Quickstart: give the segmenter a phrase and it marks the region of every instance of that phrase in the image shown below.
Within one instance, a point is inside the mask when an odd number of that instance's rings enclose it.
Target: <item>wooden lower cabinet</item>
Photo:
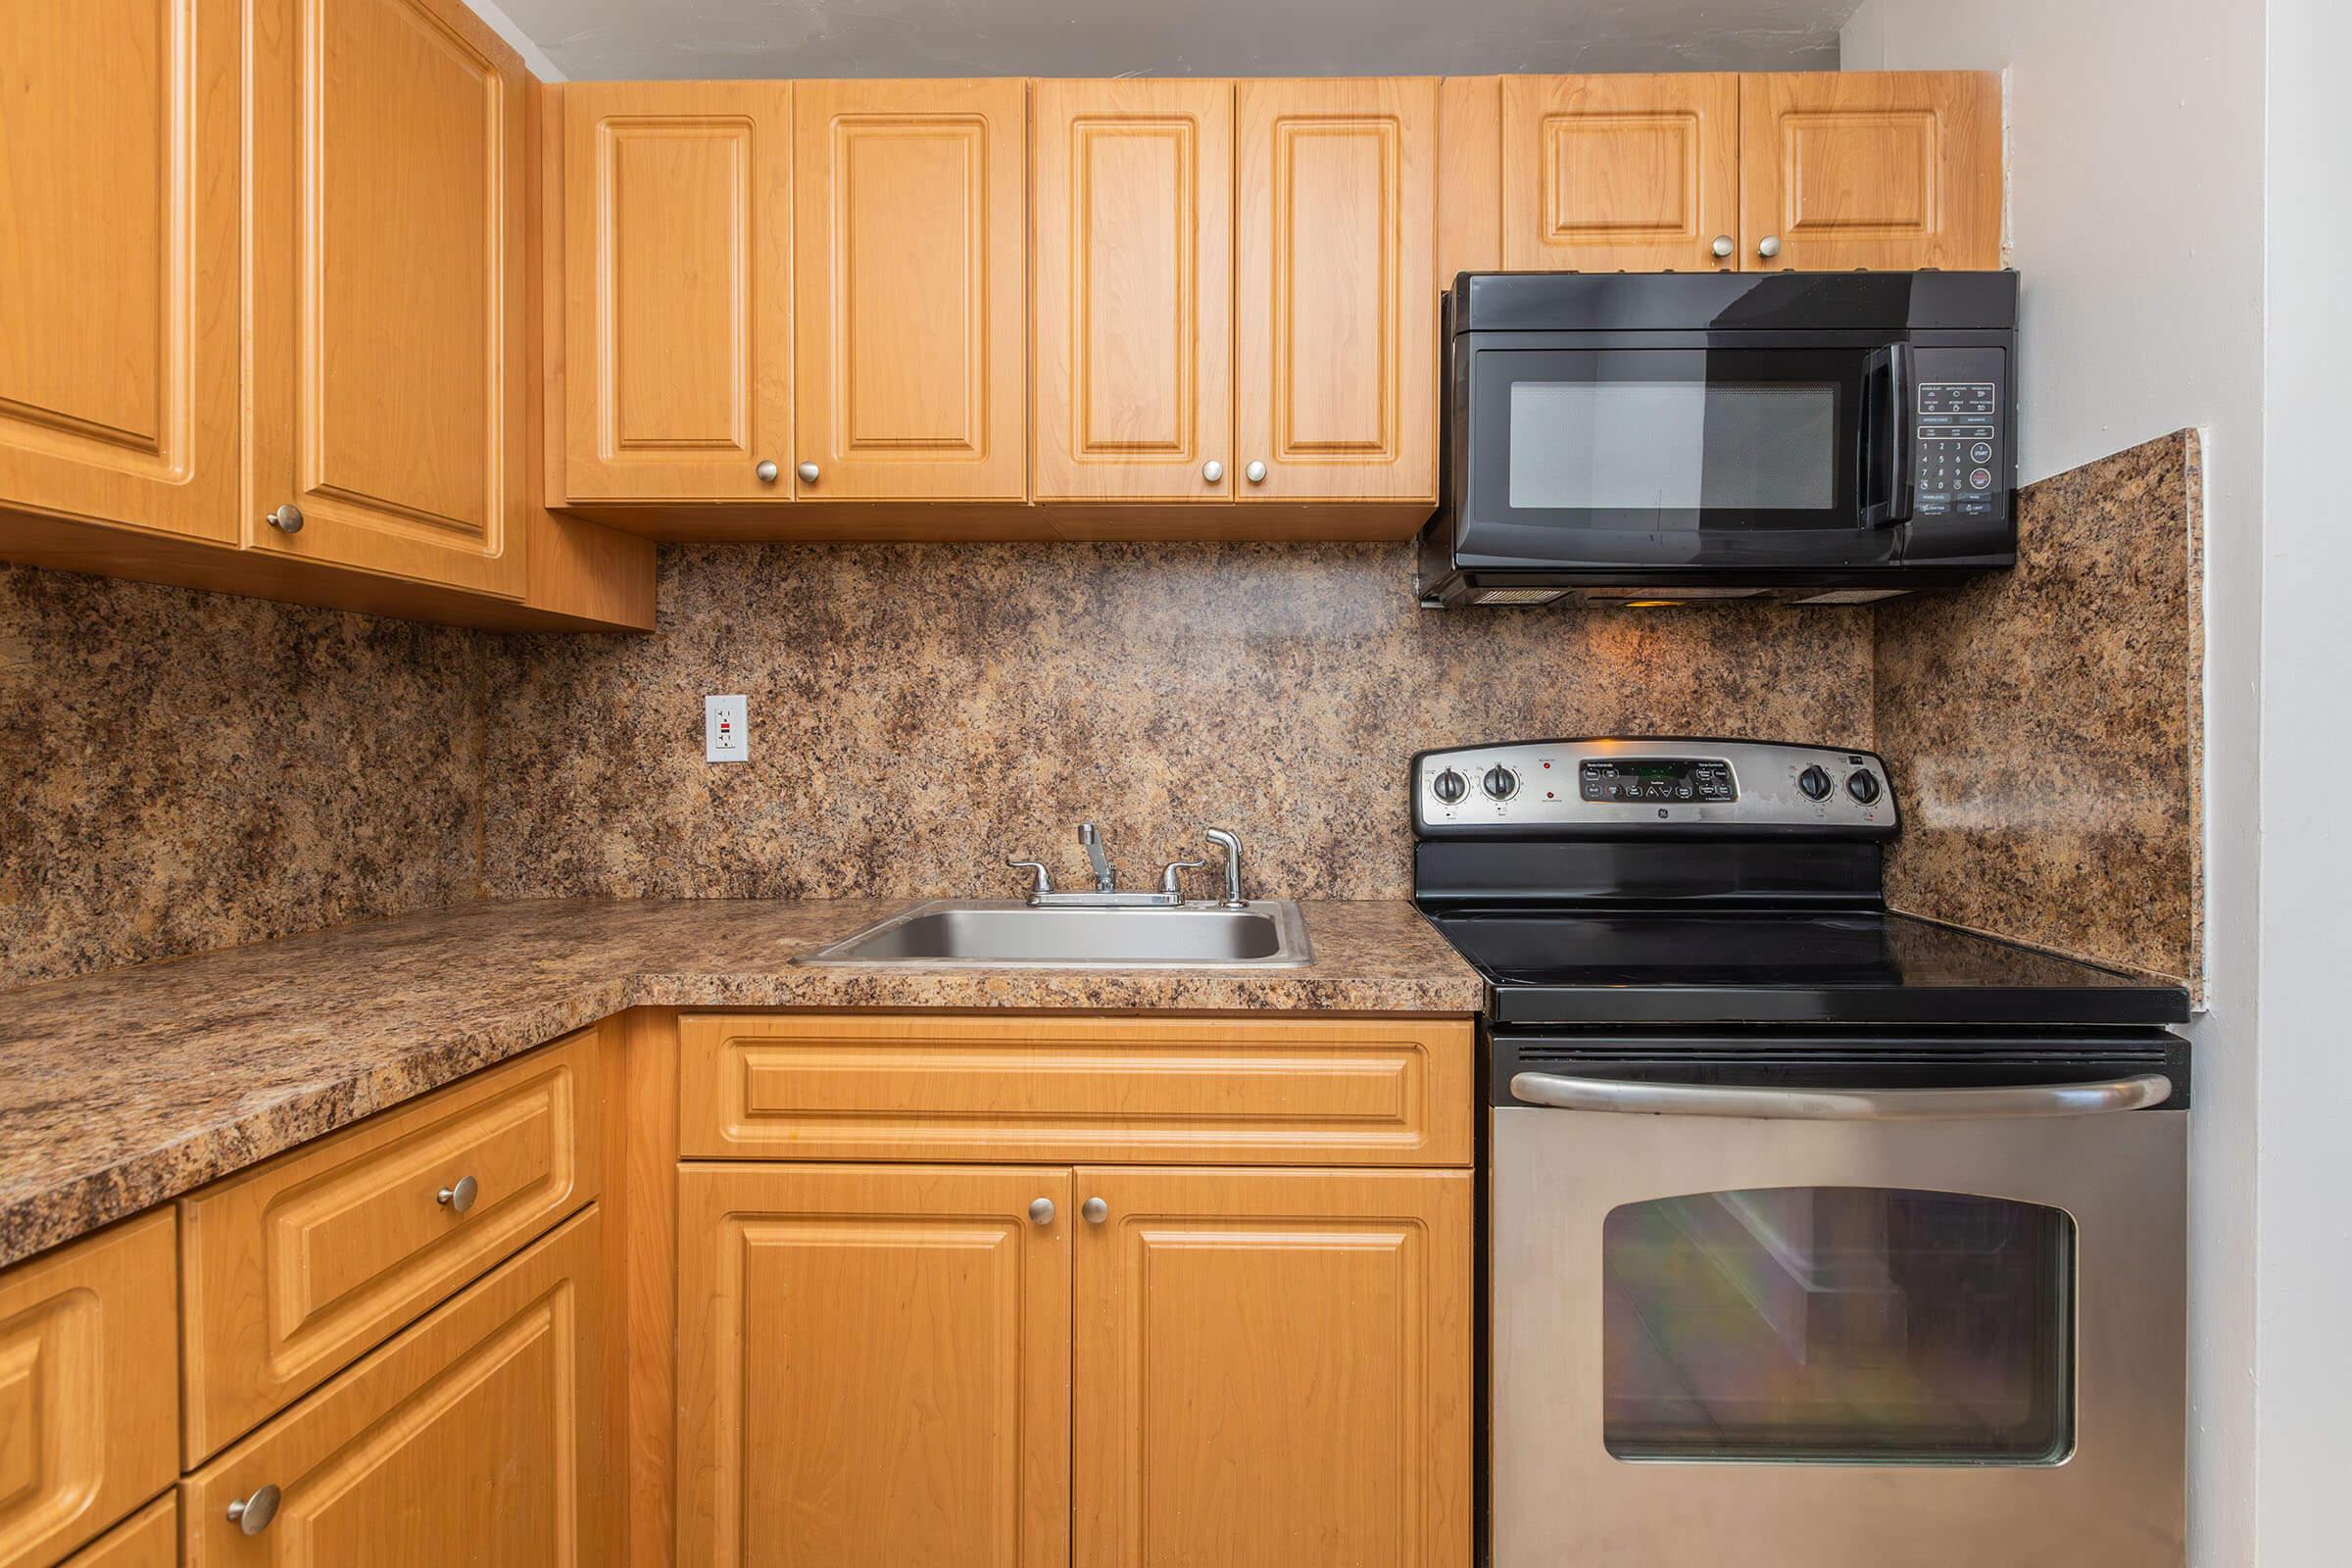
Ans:
[[[593,1207],[543,1239],[181,1484],[183,1562],[191,1568],[230,1565],[412,1568],[420,1564],[480,1564],[511,1568],[581,1568],[610,1561],[610,1514],[604,1482],[599,1214]],[[274,1514],[252,1536],[228,1517],[230,1503],[252,1498],[266,1487],[276,1489]]]
[[[1101,1169],[1077,1171],[1079,1200],[1102,1200],[1104,1219],[1081,1225],[1075,1267],[1074,1553],[1078,1568],[1462,1568],[1471,1545],[1471,1181],[1470,1173]]]
[[[792,1568],[900,1568],[913,1564],[1052,1568],[1067,1559],[1071,1173],[1066,1167],[686,1166],[680,1172],[678,1562]],[[1032,1217],[1040,1199],[1052,1205],[1050,1218]]]
[[[1472,1180],[1469,1172],[741,1164],[688,1162],[679,1177],[678,1563],[802,1568],[892,1568],[914,1563],[998,1568],[1465,1568],[1470,1550]]]

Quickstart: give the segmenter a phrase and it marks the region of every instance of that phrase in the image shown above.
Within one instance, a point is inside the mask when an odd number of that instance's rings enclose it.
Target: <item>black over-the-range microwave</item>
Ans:
[[[2016,272],[1932,271],[1820,273],[1460,273],[1445,300],[1446,387],[1440,506],[1419,539],[1418,591],[1430,607],[1544,604],[1571,595],[1590,603],[1645,604],[1754,598],[1847,605],[1919,589],[1943,588],[2014,564]]]

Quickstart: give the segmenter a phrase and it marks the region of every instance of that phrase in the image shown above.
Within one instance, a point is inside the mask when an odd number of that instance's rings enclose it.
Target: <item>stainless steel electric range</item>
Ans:
[[[2182,991],[1886,910],[1881,862],[1902,820],[1883,760],[1867,752],[1680,738],[1496,744],[1424,753],[1411,764],[1418,906],[1487,977],[1487,1560],[1498,1568],[1740,1563],[1748,1568],[1957,1568],[2178,1564],[2183,1536],[2185,1124],[2189,1086]]]

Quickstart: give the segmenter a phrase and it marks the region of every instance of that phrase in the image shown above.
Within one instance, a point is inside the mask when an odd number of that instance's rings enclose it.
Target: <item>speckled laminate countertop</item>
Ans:
[[[1476,1012],[1484,999],[1479,975],[1403,901],[1302,904],[1314,961],[1301,968],[1269,970],[845,968],[794,967],[790,960],[906,906],[907,901],[556,901],[476,904],[0,993],[0,1266],[70,1240],[625,1008],[639,1005]]]

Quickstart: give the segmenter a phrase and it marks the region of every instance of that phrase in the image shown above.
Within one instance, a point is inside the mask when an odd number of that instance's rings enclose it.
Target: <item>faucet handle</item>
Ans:
[[[1032,898],[1054,892],[1049,869],[1043,862],[1008,858],[1004,862],[1008,869],[1026,870],[1035,874],[1030,894]]]
[[[1182,894],[1181,872],[1187,870],[1203,868],[1206,864],[1205,859],[1180,859],[1168,863],[1163,869],[1161,888],[1163,895],[1180,901]]]

